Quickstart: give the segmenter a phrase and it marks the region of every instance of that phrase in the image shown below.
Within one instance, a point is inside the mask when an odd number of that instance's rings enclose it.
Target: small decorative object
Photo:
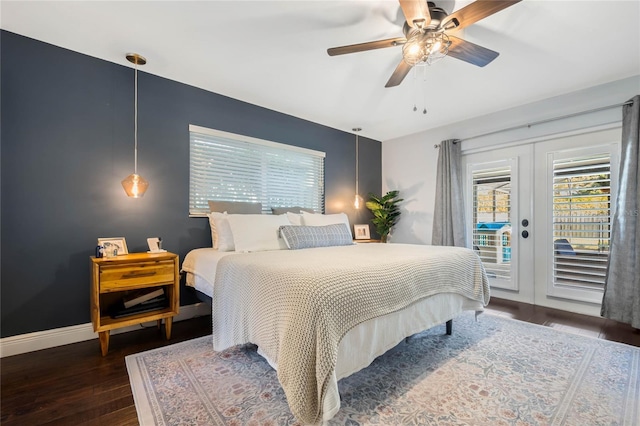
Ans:
[[[392,228],[397,222],[401,213],[398,206],[399,201],[400,202],[404,200],[396,197],[400,196],[398,190],[393,190],[381,197],[378,196],[372,193],[369,193],[369,201],[366,202],[366,207],[373,213],[374,217],[372,221],[378,234],[379,234],[382,242],[386,242]]]
[[[98,238],[98,245],[103,247],[104,257],[114,257],[120,255],[128,254],[126,242],[124,237],[116,237],[112,238]]]
[[[357,224],[355,225],[354,226],[354,231],[355,239],[357,240],[370,239],[370,232],[369,225],[367,224]]]
[[[149,248],[149,253],[159,253],[166,252],[166,250],[162,249],[162,238],[160,237],[154,237],[152,238],[147,238],[147,240]]]

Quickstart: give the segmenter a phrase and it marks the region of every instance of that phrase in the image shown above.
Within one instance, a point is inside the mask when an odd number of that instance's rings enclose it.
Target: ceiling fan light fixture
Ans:
[[[442,46],[442,44],[441,40],[438,40],[429,47],[429,55],[433,55],[438,53],[440,50]]]
[[[410,65],[414,65],[420,61],[423,55],[422,47],[419,42],[414,36],[402,46],[404,60]]]
[[[327,49],[327,53],[332,56],[403,45],[402,58],[385,85],[386,89],[400,85],[414,65],[429,65],[441,59],[451,53],[452,57],[482,68],[495,59],[500,54],[491,50],[464,40],[460,38],[457,32],[449,37],[445,32],[452,30],[459,31],[477,22],[516,4],[523,0],[478,0],[472,1],[450,14],[444,9],[436,5],[433,1],[419,0],[398,0],[405,19],[402,29],[404,37],[387,39],[355,44]]]
[[[410,37],[403,47],[403,58],[405,62],[412,66],[424,64],[430,65],[435,62],[443,58],[447,55],[450,41],[447,35],[443,32],[428,31],[424,33],[417,33]]]

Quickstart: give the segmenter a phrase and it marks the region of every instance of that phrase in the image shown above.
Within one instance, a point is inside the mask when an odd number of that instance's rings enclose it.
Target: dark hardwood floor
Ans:
[[[4,358],[0,360],[1,375],[0,424],[8,425],[138,425],[137,417],[124,359],[127,355],[191,339],[211,333],[211,320],[209,315],[174,323],[171,341],[164,338],[163,328],[150,327],[135,331],[111,336],[108,355],[101,356],[99,343],[97,339]]]
[[[500,299],[492,298],[485,311],[490,313],[536,324],[547,326],[556,329],[596,338],[623,343],[640,347],[640,330],[634,328],[629,325],[603,318],[583,315],[560,310]]]
[[[138,425],[137,416],[124,360],[127,355],[209,334],[211,329],[210,317],[206,316],[174,323],[171,341],[164,340],[162,331],[154,327],[112,336],[108,355],[102,358],[97,339],[0,359],[1,377],[0,422],[5,425]],[[640,347],[640,331],[613,321],[520,303],[493,298],[486,312],[585,335],[624,343]]]

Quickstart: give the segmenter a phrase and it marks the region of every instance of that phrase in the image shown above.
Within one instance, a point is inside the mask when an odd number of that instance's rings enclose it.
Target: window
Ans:
[[[264,212],[271,213],[271,207],[286,207],[297,206],[312,209],[318,212],[324,212],[324,163],[325,153],[307,149],[190,125],[190,171],[189,212],[190,216],[203,216],[209,211],[208,200],[247,202],[260,202]]]
[[[553,280],[555,285],[596,289],[603,289],[606,271],[610,240],[611,184],[610,155],[607,153],[593,156],[553,159],[553,238]]]

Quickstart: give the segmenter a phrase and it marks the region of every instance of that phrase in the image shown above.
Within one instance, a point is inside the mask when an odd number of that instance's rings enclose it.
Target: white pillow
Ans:
[[[298,226],[302,225],[302,215],[299,213],[287,212],[286,215],[292,225]]]
[[[307,226],[323,226],[327,225],[344,223],[351,232],[351,228],[348,217],[345,213],[331,214],[315,214],[302,211],[301,213],[302,221],[302,225]]]
[[[212,241],[212,248],[217,249],[218,242],[217,239],[218,239],[216,227],[215,222],[213,217],[214,213],[210,212],[211,213],[207,213],[207,218],[208,216],[210,226]],[[223,213],[215,213],[217,214],[221,215]]]
[[[208,214],[212,237],[213,248],[220,251],[235,251],[234,239],[228,220],[229,215],[226,213],[212,212]]]
[[[279,227],[285,225],[291,225],[286,214],[280,215],[244,214],[246,215],[228,215],[227,219],[232,232],[235,245],[235,250],[239,252],[249,252],[286,249],[286,244],[279,234]]]

